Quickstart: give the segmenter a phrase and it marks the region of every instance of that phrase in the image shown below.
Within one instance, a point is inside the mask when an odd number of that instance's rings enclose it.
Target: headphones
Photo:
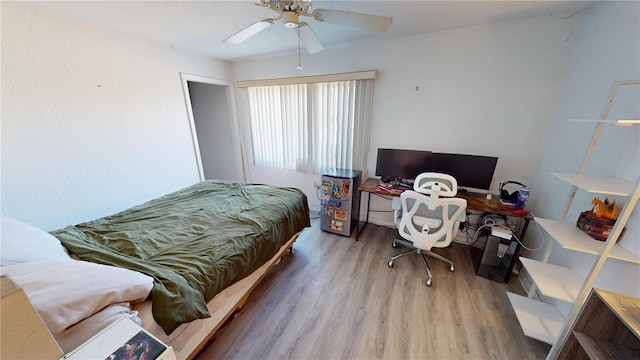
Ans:
[[[500,198],[505,202],[514,203],[516,202],[520,187],[527,187],[526,186],[526,185],[516,181],[507,181],[503,183],[501,183],[501,184],[499,192],[500,192]],[[519,185],[521,186],[515,191],[511,192],[511,193],[504,189],[504,188],[507,184],[512,184]]]

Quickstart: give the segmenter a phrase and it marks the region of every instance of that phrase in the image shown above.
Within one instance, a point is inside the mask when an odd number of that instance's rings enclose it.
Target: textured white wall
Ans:
[[[425,149],[433,151],[498,156],[499,160],[495,175],[496,182],[513,179],[529,182],[533,175],[533,169],[546,128],[557,99],[570,56],[575,44],[585,13],[543,16],[427,34],[323,51],[312,56],[302,54],[303,75],[346,72],[376,69],[380,72],[375,85],[373,120],[367,170],[374,175],[378,147]],[[235,80],[296,76],[297,54],[233,63]],[[308,192],[312,206],[319,207],[309,176],[292,173],[286,180]],[[245,140],[250,143],[245,91],[238,89],[239,121],[244,124]],[[277,179],[277,175],[267,177],[265,169],[252,169],[252,180],[260,182],[263,178]],[[384,222],[391,219],[391,214],[378,214]],[[390,206],[382,203],[371,206],[380,209],[386,209]]]
[[[549,174],[551,172],[577,172],[590,141],[595,125],[566,121],[573,118],[599,119],[614,80],[640,80],[640,2],[602,2],[591,9],[586,19],[573,55],[561,94],[545,136],[531,186],[533,190],[528,205],[537,216],[558,220],[562,214],[571,186]],[[612,177],[635,182],[640,174],[640,127],[624,128],[605,126],[587,170],[587,174]],[[608,259],[594,286],[640,297],[640,265]],[[611,110],[611,118],[636,118],[640,117],[640,90],[638,86],[621,88]],[[556,245],[550,262],[572,267],[585,276],[591,267],[594,257],[563,249]],[[636,207],[623,235],[618,244],[640,257],[640,210]],[[590,194],[579,189],[566,221],[574,224],[580,212],[591,209],[591,200],[599,194]],[[532,225],[529,229],[526,244],[534,248],[547,238]],[[543,251],[529,252],[527,257],[542,258]],[[624,199],[617,198],[624,203]]]
[[[230,67],[228,63],[200,56],[177,52],[169,47],[29,8],[17,3],[2,2],[2,107],[1,111],[2,141],[2,215],[19,219],[48,230],[107,215],[199,181],[198,174],[180,76],[182,72],[230,80]]]

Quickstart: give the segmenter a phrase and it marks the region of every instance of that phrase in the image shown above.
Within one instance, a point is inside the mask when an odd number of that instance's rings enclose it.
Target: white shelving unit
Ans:
[[[605,242],[595,240],[572,224],[541,218],[535,218],[535,221],[562,247],[566,249],[595,255],[599,255],[605,246]],[[622,247],[616,244],[612,249],[609,257],[615,259],[635,263],[640,263],[640,259]]]
[[[556,359],[559,351],[558,344],[566,337],[606,260],[611,259],[640,264],[640,258],[615,243],[616,242],[637,203],[640,193],[640,176],[635,183],[625,182],[615,178],[598,176],[588,176],[584,174],[603,127],[614,122],[607,117],[619,87],[626,85],[640,85],[640,80],[614,82],[601,116],[601,120],[596,127],[578,174],[566,173],[551,173],[572,186],[562,217],[558,221],[535,217],[535,220],[554,241],[548,246],[541,262],[523,257],[519,259],[533,281],[527,297],[509,293],[507,295],[525,335],[538,340],[554,345],[547,358]],[[569,223],[565,222],[577,190],[603,195],[611,195],[628,197],[606,242],[595,240],[575,226],[575,222]],[[587,276],[583,277],[572,269],[548,263],[555,244],[565,249],[593,255],[594,262]],[[536,292],[546,298],[555,299],[572,305],[571,310],[566,317],[553,304],[533,299]]]
[[[553,343],[562,329],[565,320],[564,316],[560,313],[556,307],[550,304],[534,300],[515,294],[507,292],[508,297],[519,321],[521,325],[526,323],[526,326],[522,326],[523,331],[526,336],[548,343]]]
[[[579,188],[588,192],[606,195],[628,196],[631,192],[633,188],[633,183],[624,182],[610,177],[604,177],[588,176],[566,173],[551,173],[555,176]]]
[[[572,269],[548,263],[533,260],[522,257],[520,259],[523,265],[527,270],[541,294],[548,297],[560,300],[565,302],[572,303],[576,300],[584,280],[577,272]]]

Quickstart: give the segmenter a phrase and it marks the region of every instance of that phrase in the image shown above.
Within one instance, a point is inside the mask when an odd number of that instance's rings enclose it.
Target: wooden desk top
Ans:
[[[505,216],[516,217],[529,220],[533,219],[533,217],[530,213],[525,216],[518,216],[513,214],[513,210],[507,205],[502,204],[497,196],[495,196],[490,200],[486,199],[486,194],[467,192],[458,192],[457,197],[467,200],[467,209]],[[357,190],[385,196],[399,196],[399,193],[393,193],[386,191],[382,191],[377,188],[380,180],[376,178],[368,178]]]

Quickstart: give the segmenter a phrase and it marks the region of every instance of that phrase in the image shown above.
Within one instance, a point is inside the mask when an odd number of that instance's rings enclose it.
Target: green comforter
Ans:
[[[310,224],[307,197],[298,189],[208,180],[137,206],[114,215],[51,232],[72,252],[83,260],[122,267],[141,272],[155,278],[152,293],[152,309],[155,320],[168,335],[181,324],[210,316],[205,304],[220,291],[251,273],[270,259],[287,240]]]

